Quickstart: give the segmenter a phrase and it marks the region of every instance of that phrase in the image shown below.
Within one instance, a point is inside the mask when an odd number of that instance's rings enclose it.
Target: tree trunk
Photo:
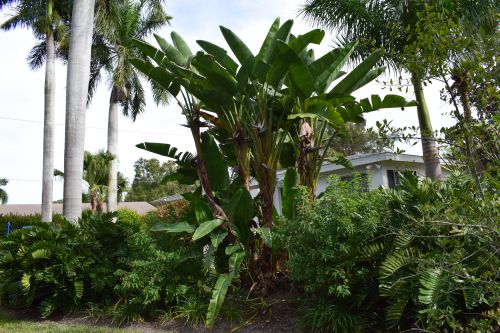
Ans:
[[[95,0],[75,0],[73,3],[69,54],[67,74],[65,140],[64,175],[65,173],[63,204],[63,214],[68,220],[75,222],[81,217],[82,209],[82,186],[85,127],[85,120],[86,104],[90,72],[90,61]]]
[[[422,143],[423,156],[425,169],[425,176],[433,180],[440,179],[442,175],[441,167],[439,159],[437,143],[433,135],[432,127],[421,81],[412,73],[412,81],[417,102],[417,111]]]
[[[43,149],[42,195],[41,220],[44,222],[52,222],[52,216],[53,189],[54,171],[54,128],[55,106],[55,45],[51,22],[53,1],[48,0],[46,4],[46,16],[49,26],[46,35],[46,63],[44,101],[44,126]]]
[[[111,93],[110,100],[108,123],[108,133],[107,150],[113,157],[110,163],[108,174],[107,204],[107,211],[112,212],[117,210],[118,201],[117,194],[118,156],[118,112],[120,105],[120,97],[119,99],[120,92],[118,87],[114,86]]]

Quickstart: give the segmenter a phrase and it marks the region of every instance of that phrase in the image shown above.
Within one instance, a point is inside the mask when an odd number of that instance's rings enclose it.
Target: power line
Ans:
[[[127,132],[131,133],[148,134],[168,135],[177,136],[190,136],[189,134],[173,133],[158,132],[142,131],[133,130],[119,129],[120,132]],[[39,124],[43,124],[43,122],[39,121],[24,119],[8,117],[0,116],[0,119],[4,119],[6,120],[23,122]],[[86,126],[86,129],[88,129],[107,130],[107,128],[102,127]],[[59,123],[56,124],[56,126],[62,126],[65,124]]]

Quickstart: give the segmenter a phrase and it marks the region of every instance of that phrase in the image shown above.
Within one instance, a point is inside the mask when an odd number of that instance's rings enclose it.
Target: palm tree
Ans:
[[[432,179],[441,178],[441,172],[436,141],[433,135],[432,127],[422,85],[426,73],[426,68],[419,66],[412,66],[405,55],[406,47],[413,44],[416,38],[414,30],[417,20],[417,13],[422,11],[425,5],[431,5],[440,10],[454,10],[465,23],[473,25],[479,22],[482,11],[490,6],[493,0],[482,0],[473,5],[466,6],[464,1],[424,0],[405,1],[395,0],[308,0],[302,10],[304,16],[314,22],[339,31],[339,41],[346,42],[358,39],[366,45],[364,52],[362,48],[358,55],[365,55],[373,47],[383,48],[387,51],[385,60],[393,69],[409,71],[417,102],[417,111],[422,140],[422,146],[426,172],[426,176]]]
[[[69,50],[67,77],[66,102],[65,145],[64,168],[65,175],[63,203],[63,215],[69,220],[74,222],[81,217],[82,207],[81,200],[82,178],[85,130],[85,112],[90,73],[90,66],[95,0],[74,0],[71,23],[71,34]]]
[[[144,90],[138,72],[127,59],[142,57],[136,48],[131,43],[132,38],[143,39],[166,24],[171,18],[165,14],[160,0],[138,1],[126,0],[113,2],[107,7],[97,9],[98,14],[96,22],[96,28],[94,39],[94,54],[90,93],[92,93],[104,69],[110,77],[111,89],[109,107],[107,152],[114,157],[110,162],[108,179],[107,204],[108,212],[117,210],[118,140],[118,111],[122,105],[122,114],[131,117],[134,122],[138,114],[144,111],[145,103]],[[164,95],[155,94],[159,89],[153,89],[154,97],[157,102],[166,100]]]
[[[3,204],[7,203],[8,199],[8,197],[7,193],[4,189],[0,188],[0,203]],[[8,180],[4,178],[0,178],[0,186],[4,186],[8,184]]]
[[[45,4],[41,1],[29,1],[12,0],[0,2],[0,10],[8,5],[15,5],[15,12],[9,19],[0,26],[4,30],[10,30],[19,27],[25,27],[32,28],[37,39],[41,40],[31,51],[28,58],[29,64],[32,69],[37,69],[42,66],[44,59],[46,64],[45,71],[44,118],[43,157],[42,188],[42,221],[50,222],[52,218],[53,185],[54,159],[54,126],[55,104],[55,75],[56,41],[63,40],[66,33],[66,25],[69,15],[70,2],[66,1],[59,1],[47,0]]]

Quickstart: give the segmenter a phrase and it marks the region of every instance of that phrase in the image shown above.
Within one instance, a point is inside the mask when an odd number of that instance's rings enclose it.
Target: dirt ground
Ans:
[[[119,327],[124,330],[132,332],[151,333],[163,332],[174,333],[228,333],[226,332],[250,333],[308,333],[301,329],[298,320],[298,303],[292,299],[279,299],[275,298],[271,300],[267,300],[267,305],[256,311],[252,309],[252,313],[249,318],[244,318],[240,323],[231,323],[223,320],[219,320],[213,329],[209,329],[202,327],[190,327],[173,320],[162,324],[155,322],[130,323]],[[42,320],[38,318],[36,313],[32,311],[13,311],[2,309],[1,311],[5,313],[12,318],[22,320],[70,325],[86,325],[98,327],[118,327],[108,320],[100,320],[81,314],[64,315],[47,320]]]

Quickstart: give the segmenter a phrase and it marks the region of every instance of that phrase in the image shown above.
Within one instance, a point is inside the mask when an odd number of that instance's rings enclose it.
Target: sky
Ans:
[[[7,32],[0,31],[0,178],[8,178],[9,184],[4,187],[9,196],[9,204],[41,203],[44,68],[34,72],[27,66],[26,57],[36,41],[31,32],[25,28]],[[230,28],[248,45],[253,52],[257,53],[270,25],[277,16],[283,21],[292,18],[295,22],[292,32],[297,35],[309,31],[312,27],[303,18],[298,16],[298,10],[305,0],[231,0],[167,0],[166,10],[173,18],[170,24],[157,33],[168,40],[171,31],[176,31],[188,42],[194,52],[199,50],[195,41],[200,39],[210,41],[229,50],[219,30],[219,25]],[[175,104],[164,106],[155,106],[146,86],[147,96],[146,112],[138,116],[135,122],[120,115],[119,123],[119,170],[132,182],[134,175],[133,164],[139,157],[165,159],[134,147],[140,142],[159,142],[170,143],[182,151],[195,149],[187,128],[180,126],[184,121],[179,109]],[[85,149],[92,152],[106,148],[107,132],[107,120],[110,90],[109,82],[103,79],[86,114],[86,126]],[[61,62],[56,64],[56,93],[55,168],[64,170],[64,135],[66,68]],[[367,126],[373,126],[377,120],[392,119],[394,126],[410,126],[418,124],[415,108],[393,109],[366,114]],[[424,89],[431,114],[434,129],[454,123],[446,114],[447,105],[439,99],[439,86],[435,83]],[[358,98],[367,97],[373,94],[385,95],[390,92],[380,83],[371,83],[355,93]],[[317,57],[329,51],[333,45],[333,34],[328,32],[320,46],[314,49]],[[54,184],[54,201],[63,197],[63,180],[56,180]],[[407,151],[417,154],[422,154],[418,145]],[[4,12],[0,14],[0,23],[7,18],[8,13]],[[410,99],[414,98],[411,91],[405,96]]]

